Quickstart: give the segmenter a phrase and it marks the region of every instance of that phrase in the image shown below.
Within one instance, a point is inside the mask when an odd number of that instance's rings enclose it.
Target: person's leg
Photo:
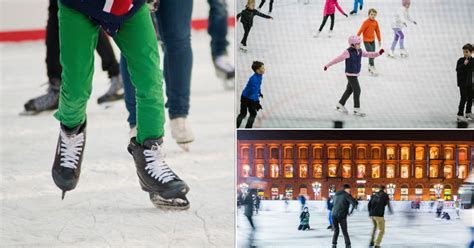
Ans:
[[[359,108],[360,106],[360,97],[361,91],[357,76],[347,76],[348,80],[349,83],[354,94],[353,99],[354,97],[354,108]]]
[[[341,99],[339,101],[340,104],[344,106],[346,103],[346,102],[350,96],[353,92],[353,91],[350,81],[348,81],[348,85],[347,83],[346,89],[342,96],[341,95]],[[348,78],[349,80],[349,77]]]
[[[333,226],[332,215],[331,211],[329,211],[328,215],[329,225],[332,226]]]
[[[320,32],[321,32],[326,23],[327,19],[328,19],[329,15],[325,15],[323,18],[323,20],[320,26],[319,31]]]
[[[466,107],[466,114],[472,113],[472,106],[474,94],[474,89],[469,87],[466,89],[467,93],[466,102],[467,100]]]
[[[46,42],[46,57],[47,75],[49,79],[56,79],[61,80],[61,66],[60,61],[59,38],[58,10],[58,0],[50,0],[48,11],[48,18],[47,22],[45,42]]]
[[[191,19],[193,4],[193,0],[164,0],[160,2],[159,11],[157,13],[158,29],[163,42],[164,54],[164,72],[166,88],[166,94],[168,99],[167,104],[170,119],[173,119],[187,116],[190,108],[190,91],[193,56],[191,45]]]
[[[405,49],[404,44],[404,40],[405,36],[402,30],[401,29],[398,31],[398,35],[400,38],[399,42],[400,48],[401,49]]]
[[[243,119],[246,117],[247,113],[247,103],[246,99],[241,98],[240,112],[237,118],[237,128],[239,128]]]
[[[253,230],[254,228],[255,230],[254,222],[253,224],[252,216],[247,216],[247,218]]]
[[[262,0],[258,8],[261,9],[263,6],[265,2],[265,0]]]
[[[207,0],[210,7],[209,15],[209,19],[208,32],[211,37],[211,54],[214,60],[218,56],[226,54],[226,48],[229,43],[226,38],[228,30],[227,19],[228,19],[227,4],[225,0]]]
[[[363,0],[358,0],[360,4],[359,8],[360,8],[361,11],[363,8]]]
[[[91,93],[92,87],[92,78],[94,70],[94,51],[97,45],[98,27],[86,16],[79,12],[65,6],[58,2],[59,8],[58,17],[59,23],[60,51],[60,59],[62,67],[62,79],[59,104],[58,110],[54,115],[63,125],[69,128],[73,128],[84,123],[86,119],[86,112],[87,102]]]
[[[365,46],[367,52],[374,52],[375,50],[375,41],[371,42],[364,42],[364,46]],[[370,66],[374,66],[374,58],[369,58],[368,61],[369,59],[369,64]]]
[[[393,28],[394,34],[394,36],[391,47],[391,51],[394,51],[399,39],[398,30],[399,30],[401,29]]]
[[[127,121],[128,122],[130,127],[132,127],[136,126],[136,100],[135,95],[136,93],[135,88],[131,81],[130,76],[128,69],[127,64],[125,57],[121,54],[120,63],[120,72],[123,80],[124,88],[124,97],[126,108],[129,114]]]
[[[467,100],[467,94],[466,89],[469,89],[464,87],[459,87],[460,93],[460,100],[458,108],[458,112],[457,115],[460,116],[464,116],[464,108],[466,104]]]
[[[248,105],[248,110],[250,115],[247,121],[245,128],[252,128],[253,126],[254,121],[257,115],[257,113],[256,104],[253,102]]]
[[[273,6],[274,0],[270,0],[269,7],[269,12],[272,12],[273,8]]]
[[[145,139],[152,138],[161,138],[164,134],[164,124],[165,120],[161,70],[159,67],[159,60],[158,45],[153,25],[149,11],[145,4],[131,18],[124,22],[114,39],[121,51],[127,62],[131,80],[136,89],[137,117],[137,143],[142,144]]]
[[[107,35],[102,29],[101,30],[100,28],[99,33],[98,41],[96,49],[102,61],[102,70],[108,72],[109,78],[120,75],[119,74],[119,65],[116,59],[114,52]]]
[[[373,223],[373,228],[371,233],[370,244],[374,245],[372,244],[374,244],[375,235],[377,228],[377,223],[374,217],[372,216],[371,215],[372,225]]]
[[[334,27],[335,21],[335,15],[333,14],[330,15],[331,20],[330,31],[332,31]]]
[[[244,34],[242,40],[241,39],[241,43],[243,46],[247,46],[247,40],[251,27],[244,24],[243,26],[244,30]]]
[[[357,13],[358,9],[358,0],[354,0],[353,9],[351,13],[352,14],[353,13]]]
[[[333,223],[334,231],[333,235],[332,242],[333,245],[337,245],[337,241],[339,234],[339,220],[333,217]]]
[[[384,217],[375,217],[376,223],[379,230],[379,231],[376,241],[375,239],[375,244],[376,246],[380,246],[382,241],[383,236],[385,231],[385,222]]]
[[[343,218],[345,219],[340,219],[340,223],[341,227],[345,242],[346,247],[351,245],[351,244],[347,228],[347,218]]]

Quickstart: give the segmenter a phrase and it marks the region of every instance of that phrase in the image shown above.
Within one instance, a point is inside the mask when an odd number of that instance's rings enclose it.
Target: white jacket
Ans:
[[[407,22],[409,22],[414,23],[409,14],[408,8],[402,7],[401,8],[395,16],[395,18],[393,22],[392,23],[392,28],[397,28],[402,29],[406,26]]]

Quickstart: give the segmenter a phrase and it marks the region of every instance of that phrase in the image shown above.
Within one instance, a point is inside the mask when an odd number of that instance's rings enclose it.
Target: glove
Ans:
[[[256,102],[255,103],[255,107],[256,111],[263,110],[263,109],[259,101],[258,101]]]
[[[261,93],[259,93],[259,97],[262,98],[263,98],[263,94]]]
[[[384,49],[380,49],[379,51],[379,55],[382,55],[384,53]]]
[[[328,67],[326,66],[324,66],[324,71],[327,71]]]
[[[345,12],[343,15],[347,18],[348,18],[348,16]]]

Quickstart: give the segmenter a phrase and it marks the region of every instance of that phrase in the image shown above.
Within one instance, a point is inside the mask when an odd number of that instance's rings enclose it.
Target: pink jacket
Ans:
[[[328,68],[331,66],[338,63],[343,61],[349,58],[350,56],[349,52],[346,48],[342,54],[338,56],[327,64],[327,65],[324,66]],[[362,57],[375,58],[379,56],[380,56],[379,52],[367,52],[362,50]],[[347,76],[359,76],[359,73],[355,74],[351,73],[346,73]]]
[[[335,12],[335,8],[337,8],[340,13],[344,15],[345,14],[341,7],[339,5],[337,1],[338,0],[326,0],[326,3],[324,9],[324,16],[334,14]]]

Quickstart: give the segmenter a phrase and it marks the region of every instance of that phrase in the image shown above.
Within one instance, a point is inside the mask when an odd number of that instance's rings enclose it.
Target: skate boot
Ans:
[[[239,50],[243,52],[247,52],[248,50],[247,51],[247,46],[242,44],[240,44],[239,49]]]
[[[339,102],[336,106],[336,110],[342,113],[347,114],[348,114],[348,110],[340,103]]]
[[[373,247],[374,246],[374,242],[372,240],[369,244],[369,247]]]
[[[403,58],[407,58],[408,57],[408,53],[405,49],[401,49],[400,54],[401,57]]]
[[[321,33],[321,31],[317,31],[313,36],[314,38],[318,38]]]
[[[133,156],[135,163],[139,180],[142,190],[148,192],[151,201],[156,208],[175,209],[189,209],[189,202],[185,196],[189,191],[188,185],[175,174],[169,167],[165,160],[165,154],[162,145],[162,138],[156,139],[148,139],[144,141],[143,145],[138,144],[135,138],[131,138],[128,148],[129,153]]]
[[[353,10],[350,12],[350,15],[354,15],[358,13],[357,12]]]
[[[189,151],[189,143],[190,143],[194,140],[194,136],[192,131],[190,128],[186,118],[184,117],[177,117],[179,118],[171,119],[170,123],[171,129],[171,133],[173,138],[176,142],[183,150],[188,151]]]
[[[25,111],[21,115],[28,115],[37,114],[43,111],[49,110],[53,110],[57,109],[59,100],[60,88],[60,79],[49,79],[47,93],[38,97],[31,99],[26,103],[25,102],[24,107]]]
[[[368,69],[369,73],[373,76],[377,76],[378,75],[376,70],[375,66],[370,66],[370,64]]]
[[[466,113],[466,116],[465,116],[468,121],[473,121],[474,119],[474,114],[470,113]]]
[[[213,60],[215,69],[216,69],[216,73],[217,77],[222,79],[224,83],[224,86],[225,90],[233,90],[234,88],[233,80],[232,80],[235,76],[235,68],[229,61],[227,56],[225,55],[222,55],[218,56]]]
[[[387,56],[391,58],[395,58],[395,55],[393,50],[390,50],[387,54]]]
[[[98,104],[101,104],[106,102],[110,102],[118,100],[123,99],[124,96],[123,91],[123,82],[121,76],[115,76],[110,79],[110,86],[106,93],[97,99]]]
[[[457,122],[467,122],[468,120],[468,119],[461,115],[459,116],[457,116]]]
[[[86,121],[81,125],[79,125],[72,129],[70,129],[61,124],[61,128],[56,151],[55,158],[52,169],[52,176],[55,183],[62,191],[62,198],[63,200],[66,192],[72,190],[76,187],[80,176],[82,160],[86,138]]]
[[[355,108],[354,111],[354,116],[363,117],[364,117],[367,115],[361,111],[360,108]]]

